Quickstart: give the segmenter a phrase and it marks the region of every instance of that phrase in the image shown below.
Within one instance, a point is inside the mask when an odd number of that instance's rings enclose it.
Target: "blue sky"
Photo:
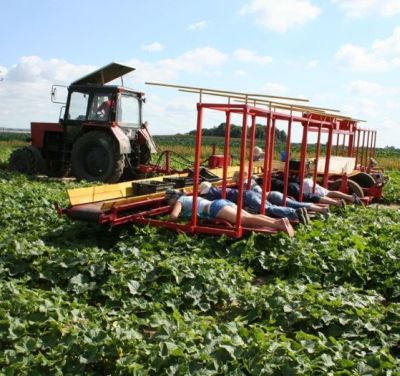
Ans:
[[[378,129],[378,146],[394,145],[400,148],[400,0],[263,0],[141,1],[44,0],[35,2],[24,0],[3,0],[1,4],[0,43],[2,52],[0,60],[0,127],[28,128],[31,121],[57,121],[60,106],[50,102],[50,88],[53,83],[67,84],[95,69],[114,61],[133,65],[137,69],[125,79],[125,85],[146,92],[147,98],[145,117],[149,122],[153,134],[169,134],[194,130],[197,96],[143,84],[146,80],[218,89],[308,98],[310,105],[338,109],[345,115],[367,120],[363,127]],[[213,114],[205,120],[209,127],[225,120]]]

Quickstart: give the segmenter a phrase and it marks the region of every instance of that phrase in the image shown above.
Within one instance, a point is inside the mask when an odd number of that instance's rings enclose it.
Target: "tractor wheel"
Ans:
[[[72,172],[74,176],[81,180],[94,181],[99,181],[109,183],[117,182],[120,178],[124,169],[124,156],[120,154],[117,141],[108,133],[101,131],[91,131],[81,136],[73,146],[71,160]]]
[[[347,185],[349,194],[355,194],[359,197],[363,198],[364,197],[364,193],[362,188],[359,184],[352,180],[348,179],[347,181]],[[342,179],[337,179],[329,185],[328,189],[331,190],[339,190],[342,182]]]
[[[20,149],[15,150],[11,155],[9,164],[10,170],[29,175],[33,175],[45,172],[44,171],[44,161],[39,151],[36,147],[32,146],[28,146]]]
[[[361,172],[349,177],[349,179],[355,182],[361,186],[363,188],[370,188],[374,186],[375,184],[375,180],[370,174],[363,172]]]

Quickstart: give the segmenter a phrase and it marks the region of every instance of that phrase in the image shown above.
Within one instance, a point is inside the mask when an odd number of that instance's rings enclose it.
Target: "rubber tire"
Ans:
[[[101,131],[91,131],[82,135],[75,143],[72,150],[71,163],[72,173],[78,180],[99,181],[106,183],[113,183],[119,181],[124,169],[124,155],[120,155],[118,142],[111,134]]]
[[[13,171],[29,175],[33,175],[45,172],[44,171],[44,161],[40,153],[39,149],[33,146],[28,146],[16,150],[11,154],[9,162],[9,167],[11,171]]]
[[[359,197],[362,198],[364,197],[364,193],[362,188],[359,184],[352,180],[348,179],[347,181],[349,194],[355,194]],[[331,190],[339,190],[340,187],[342,182],[342,179],[337,179],[329,185],[328,189]]]
[[[361,186],[363,188],[370,188],[374,186],[375,184],[375,180],[370,174],[363,172],[361,172],[349,177],[349,179],[355,182]]]

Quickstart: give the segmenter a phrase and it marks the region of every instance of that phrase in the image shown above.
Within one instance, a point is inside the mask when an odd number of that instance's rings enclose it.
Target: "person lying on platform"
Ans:
[[[307,202],[328,204],[340,207],[345,207],[346,203],[353,203],[357,205],[363,205],[363,204],[359,197],[355,194],[349,195],[339,191],[331,191],[317,184],[316,187],[315,192],[312,191],[313,183],[313,179],[308,178],[304,179],[303,192],[303,201]],[[287,194],[298,200],[300,192],[300,184],[293,180],[289,182],[288,187]],[[283,180],[275,177],[271,179],[271,188],[283,192]]]
[[[329,190],[316,183],[315,185],[315,189],[314,193],[321,197],[326,197],[336,199],[342,199],[346,201],[346,203],[352,203],[358,205],[363,205],[363,203],[359,197],[354,193],[350,195],[340,191]],[[306,194],[313,193],[313,188],[314,182],[312,178],[308,177],[303,180],[303,192]]]
[[[300,202],[295,200],[288,197],[286,199],[286,205],[287,206],[283,207],[283,194],[278,191],[270,191],[266,193],[266,209],[268,204],[270,206],[282,207],[286,209],[296,209],[294,210],[302,209],[319,213],[325,215],[329,212],[329,208],[326,206],[322,206],[307,202]],[[258,184],[253,177],[251,180],[251,189],[257,196],[261,206],[262,187]],[[237,171],[233,174],[232,180],[237,183],[239,179],[239,171]],[[248,173],[247,172],[244,172],[244,180],[246,184]]]
[[[309,216],[305,208],[299,207],[296,209],[281,206],[273,205],[267,201],[265,203],[265,212],[267,216],[277,218],[287,218],[291,221],[298,221],[303,224],[309,224],[310,220]],[[245,210],[254,213],[261,213],[262,201],[261,195],[251,190],[243,190],[243,206]],[[222,190],[220,187],[212,186],[210,182],[203,181],[199,187],[199,195],[204,198],[211,201],[219,199],[222,199]],[[236,188],[226,188],[226,199],[236,204],[238,203],[239,190]]]
[[[213,219],[217,218],[225,220],[232,224],[236,224],[237,214],[237,207],[234,203],[224,199],[219,199],[210,201],[198,196],[197,201],[197,215],[201,218],[206,218]],[[241,213],[242,221],[242,225],[246,227],[257,228],[269,227],[286,233],[288,236],[293,237],[295,232],[288,219],[284,218],[278,219],[270,218],[264,215],[258,214],[252,214],[242,209]],[[169,205],[173,207],[170,216],[170,220],[176,221],[180,215],[185,218],[190,218],[192,215],[193,196],[187,196],[184,192],[173,189],[167,189],[165,195],[165,199]]]

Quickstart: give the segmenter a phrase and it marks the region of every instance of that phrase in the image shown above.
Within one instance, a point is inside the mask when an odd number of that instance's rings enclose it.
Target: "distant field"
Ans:
[[[188,135],[175,135],[173,136],[154,136],[155,140],[160,150],[170,149],[175,153],[188,157],[192,157],[195,144],[194,136]],[[376,160],[377,159],[380,167],[390,169],[396,169],[400,170],[400,149],[392,148],[382,148],[377,150]],[[211,153],[213,144],[215,144],[217,148],[217,153],[223,153],[224,143],[224,138],[218,137],[211,137],[207,136],[202,138],[203,142],[202,154],[202,158],[207,158]],[[237,138],[236,139],[231,139],[230,149],[231,147],[231,154],[238,160],[241,140]],[[275,144],[275,158],[279,160],[280,152],[286,148],[286,145],[282,144]],[[293,144],[292,147],[293,158],[299,158],[300,152],[300,144]],[[310,157],[315,155],[315,149],[314,145],[310,145],[308,151]],[[257,140],[255,145],[263,148],[264,144],[262,140]],[[322,147],[322,152],[325,150]]]
[[[171,135],[166,136],[153,136],[158,147],[159,151],[170,150],[178,156],[183,156],[187,159],[194,160],[194,154],[195,138],[191,135]],[[396,169],[400,170],[400,149],[392,148],[382,148],[377,150],[376,158],[380,167],[387,169]],[[29,134],[17,133],[0,133],[0,147],[3,149],[8,147],[19,147],[24,145]],[[204,136],[201,158],[205,159],[211,154],[214,143],[216,146],[217,153],[223,153],[224,142],[224,138],[218,137]],[[239,160],[240,138],[232,138],[230,146],[234,162]],[[279,160],[280,151],[285,150],[285,144],[275,144],[275,158]],[[292,145],[293,158],[299,157],[300,149],[299,143]],[[312,144],[309,148],[309,155],[313,157],[314,147]],[[264,147],[263,141],[257,139],[256,146]],[[152,158],[153,162],[157,160],[157,155]],[[178,167],[179,167],[179,159],[176,158]],[[321,149],[323,153],[324,148]]]

